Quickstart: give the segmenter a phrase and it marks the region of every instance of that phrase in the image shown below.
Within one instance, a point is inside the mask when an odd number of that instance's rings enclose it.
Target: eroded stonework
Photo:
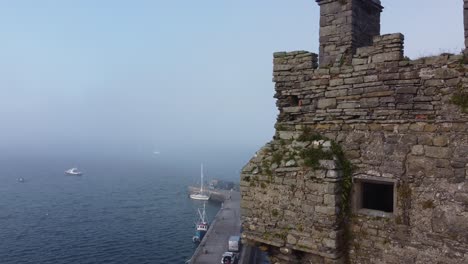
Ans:
[[[274,139],[260,150],[244,168],[241,177],[243,236],[246,241],[265,246],[274,263],[342,263],[348,261],[355,263],[468,263],[468,114],[457,98],[468,95],[468,66],[464,55],[443,54],[439,56],[410,60],[404,57],[403,50],[404,37],[400,34],[381,35],[372,36],[372,45],[356,47],[348,61],[336,59],[330,64],[317,68],[319,55],[303,51],[274,53],[274,81],[279,112]],[[361,209],[357,200],[362,199],[356,187],[360,180],[393,184],[395,191],[395,210],[390,213]],[[345,157],[354,165],[352,197],[343,201],[343,168],[334,153],[326,153],[335,142],[344,151]],[[305,149],[323,149],[325,159],[313,157]],[[343,217],[343,203],[349,203],[352,209]],[[360,8],[367,3],[363,0],[355,0],[347,3],[359,2]],[[318,163],[317,167],[310,164],[311,158]],[[327,3],[344,4],[340,0]],[[343,12],[350,11],[343,6]]]

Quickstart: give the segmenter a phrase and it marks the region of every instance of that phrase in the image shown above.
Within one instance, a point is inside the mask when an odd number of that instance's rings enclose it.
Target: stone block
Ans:
[[[459,73],[458,71],[454,69],[444,68],[439,68],[435,70],[434,75],[435,73],[435,78],[440,79],[447,79],[459,77]]]
[[[344,84],[344,80],[342,79],[331,79],[329,83],[329,84],[331,87],[335,86],[339,86]]]
[[[285,64],[286,65],[274,65],[274,66],[273,70],[276,71],[290,71],[293,67],[293,65],[289,65]]]
[[[328,170],[335,170],[337,167],[337,165],[335,161],[333,160],[319,160],[320,167],[325,169]]]
[[[287,237],[287,243],[293,245],[295,245],[297,242],[297,238],[294,236],[290,234],[288,234]]]
[[[324,238],[322,241],[323,245],[329,248],[337,248],[337,241],[332,239]]]
[[[448,137],[446,136],[437,136],[433,138],[433,144],[434,146],[443,147],[447,146],[447,145],[449,141]]]
[[[274,52],[273,54],[274,58],[281,58],[286,56],[287,54],[287,52]]]
[[[451,153],[449,148],[445,147],[444,147],[425,146],[424,147],[425,155],[428,157],[443,159],[447,159],[449,158]]]
[[[457,192],[454,197],[455,201],[459,202],[467,206],[468,206],[468,193]]]
[[[368,97],[384,97],[389,96],[394,94],[394,91],[380,91],[378,92],[370,92],[363,94],[363,96]]]
[[[333,98],[335,97],[346,96],[348,91],[347,89],[342,89],[338,90],[333,90],[325,92],[325,97],[333,97]]]
[[[362,59],[358,58],[353,58],[352,61],[352,65],[359,65],[366,64],[368,60],[367,59],[367,58]]]
[[[424,146],[422,145],[416,145],[412,147],[411,152],[414,155],[424,155]]]
[[[333,206],[333,207],[337,205],[337,201],[338,199],[337,195],[331,194],[325,194],[324,197],[324,204],[327,206]]]
[[[359,103],[361,108],[371,108],[379,106],[379,98],[375,97],[373,98],[364,98],[360,99]]]
[[[431,104],[428,103],[424,104],[414,104],[413,107],[414,110],[433,110],[434,108],[435,107]]]
[[[412,131],[415,131],[420,132],[424,130],[425,124],[426,123],[419,122],[418,123],[414,123],[410,125],[409,129]]]
[[[400,78],[400,74],[398,73],[388,73],[384,74],[380,74],[379,76],[379,80],[383,81],[394,80],[399,80]]]
[[[418,90],[418,87],[399,87],[397,88],[396,89],[396,93],[399,94],[416,94]]]
[[[283,107],[282,109],[284,113],[297,113],[301,111],[301,107],[299,106],[295,107]]]
[[[355,102],[342,102],[338,104],[337,108],[340,109],[353,109],[358,108],[360,107],[359,103]]]
[[[374,63],[378,63],[390,61],[397,61],[403,59],[402,52],[400,51],[392,51],[394,52],[390,52],[378,54],[372,56],[372,62]]]
[[[315,206],[315,212],[327,215],[335,215],[337,210],[336,211],[336,207],[332,206]]]
[[[297,243],[299,247],[302,247],[312,249],[317,248],[317,246],[314,240],[310,238],[301,238]]]
[[[344,79],[344,83],[347,84],[356,84],[363,83],[364,80],[363,77],[353,77],[355,78],[350,78]]]
[[[328,170],[326,176],[327,178],[331,178],[334,179],[338,178],[342,176],[342,172],[341,171],[333,170]]]
[[[335,108],[337,104],[337,100],[333,98],[329,98],[331,99],[321,99],[318,101],[317,108],[322,109]]]
[[[377,82],[378,80],[378,76],[376,75],[366,75],[368,76],[364,76],[364,82],[368,83],[369,82]]]
[[[432,145],[432,138],[433,140],[432,136],[431,136],[427,134],[423,134],[418,136],[418,144],[423,145]]]
[[[291,131],[277,131],[278,134],[280,139],[281,139],[287,140],[294,139],[296,135],[295,136],[295,132]]]

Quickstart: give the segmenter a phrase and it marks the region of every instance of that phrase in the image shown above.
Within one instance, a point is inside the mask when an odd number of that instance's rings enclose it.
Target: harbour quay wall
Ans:
[[[206,264],[219,263],[224,252],[228,250],[228,240],[231,235],[240,235],[240,193],[236,191],[221,191],[226,193],[227,198],[216,215],[210,223],[210,228],[197,248],[189,262],[199,264]]]

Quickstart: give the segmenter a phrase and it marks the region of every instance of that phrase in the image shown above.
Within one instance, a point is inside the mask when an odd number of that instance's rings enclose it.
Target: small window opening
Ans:
[[[301,106],[299,105],[300,101],[298,98],[299,97],[295,95],[291,95],[287,98],[289,106],[295,107],[296,106]]]
[[[394,209],[394,185],[390,183],[381,183],[365,182],[361,182],[361,208],[365,209],[369,209],[382,211],[392,213]]]

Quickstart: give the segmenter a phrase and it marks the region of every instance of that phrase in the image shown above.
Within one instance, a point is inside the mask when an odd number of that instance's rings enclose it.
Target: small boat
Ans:
[[[191,199],[198,200],[202,200],[206,201],[210,199],[210,196],[204,193],[203,188],[203,163],[201,166],[201,187],[199,192],[191,194],[190,197]]]
[[[22,182],[24,182],[24,178],[20,177],[19,179],[18,177],[18,182],[24,183]]]
[[[200,207],[198,210],[199,220],[196,224],[196,232],[192,239],[194,243],[198,243],[201,242],[205,234],[207,233],[209,226],[206,215],[205,206],[207,204],[203,203],[203,207],[202,211]]]
[[[75,168],[72,168],[70,169],[65,171],[65,173],[66,175],[81,176],[83,173],[77,170],[79,169]]]

